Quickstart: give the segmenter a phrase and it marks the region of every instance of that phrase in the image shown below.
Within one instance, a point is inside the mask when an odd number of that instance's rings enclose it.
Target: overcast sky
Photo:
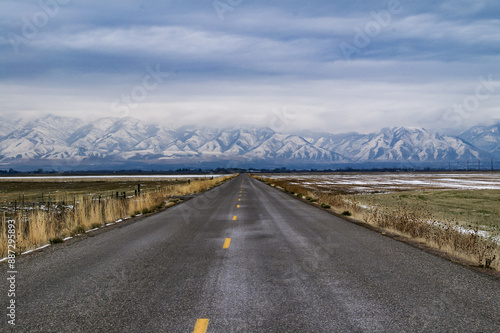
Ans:
[[[157,122],[216,126],[237,125],[267,126],[287,132],[301,130],[320,130],[336,133],[350,131],[367,132],[390,126],[407,126],[454,130],[478,124],[489,124],[500,121],[500,2],[496,0],[413,1],[409,0],[372,1],[340,0],[317,1],[203,0],[196,1],[130,0],[0,0],[0,99],[2,116],[31,118],[50,113],[90,119],[129,116]]]

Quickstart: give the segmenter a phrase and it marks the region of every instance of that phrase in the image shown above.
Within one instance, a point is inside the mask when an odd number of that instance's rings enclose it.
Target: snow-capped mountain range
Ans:
[[[76,163],[136,162],[169,164],[232,161],[237,164],[292,165],[306,165],[378,162],[426,163],[500,158],[500,141],[499,126],[472,128],[460,136],[450,136],[429,132],[421,128],[385,128],[376,133],[364,134],[355,133],[335,134],[312,132],[297,135],[279,133],[267,128],[210,128],[172,127],[146,123],[135,118],[102,118],[89,123],[77,118],[48,115],[32,121],[14,121],[2,120],[0,127],[0,164],[5,165],[42,162],[72,161]]]
[[[460,135],[462,139],[471,144],[482,150],[490,153],[495,157],[500,158],[500,123],[492,126],[476,126],[471,128]]]

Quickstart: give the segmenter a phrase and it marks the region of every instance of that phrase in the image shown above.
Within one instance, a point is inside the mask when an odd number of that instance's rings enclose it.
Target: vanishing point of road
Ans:
[[[47,248],[39,252],[17,258],[16,327],[9,328],[6,315],[0,322],[0,332],[307,332],[500,332],[500,280],[451,262],[342,219],[294,198],[245,175],[241,175],[219,187],[157,214],[123,223],[106,231],[75,238],[68,243]],[[0,283],[2,294],[6,294],[8,286],[4,277]],[[6,314],[7,300],[2,295],[2,313]]]

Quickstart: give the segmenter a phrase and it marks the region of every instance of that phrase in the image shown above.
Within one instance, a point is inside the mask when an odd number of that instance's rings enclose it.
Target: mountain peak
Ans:
[[[451,136],[434,134],[418,127],[402,127],[384,128],[375,133],[361,134],[355,132],[340,134],[306,131],[299,135],[279,133],[269,128],[255,126],[215,128],[187,126],[173,128],[159,124],[151,124],[132,117],[117,118],[107,117],[88,122],[79,119],[49,114],[37,120],[27,123],[4,125],[3,130],[10,127],[11,135],[0,136],[0,160],[5,164],[13,163],[21,159],[52,160],[101,160],[104,164],[108,161],[132,161],[142,164],[146,161],[167,159],[171,162],[182,161],[189,163],[233,161],[234,160],[285,166],[292,164],[311,165],[337,163],[423,162],[428,163],[486,158],[499,153],[500,141],[498,127],[472,128],[460,138]]]

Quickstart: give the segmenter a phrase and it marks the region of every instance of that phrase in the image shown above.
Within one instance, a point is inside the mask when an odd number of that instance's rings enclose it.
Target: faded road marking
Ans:
[[[223,249],[225,249],[229,248],[231,240],[231,238],[226,238],[224,242]]]

